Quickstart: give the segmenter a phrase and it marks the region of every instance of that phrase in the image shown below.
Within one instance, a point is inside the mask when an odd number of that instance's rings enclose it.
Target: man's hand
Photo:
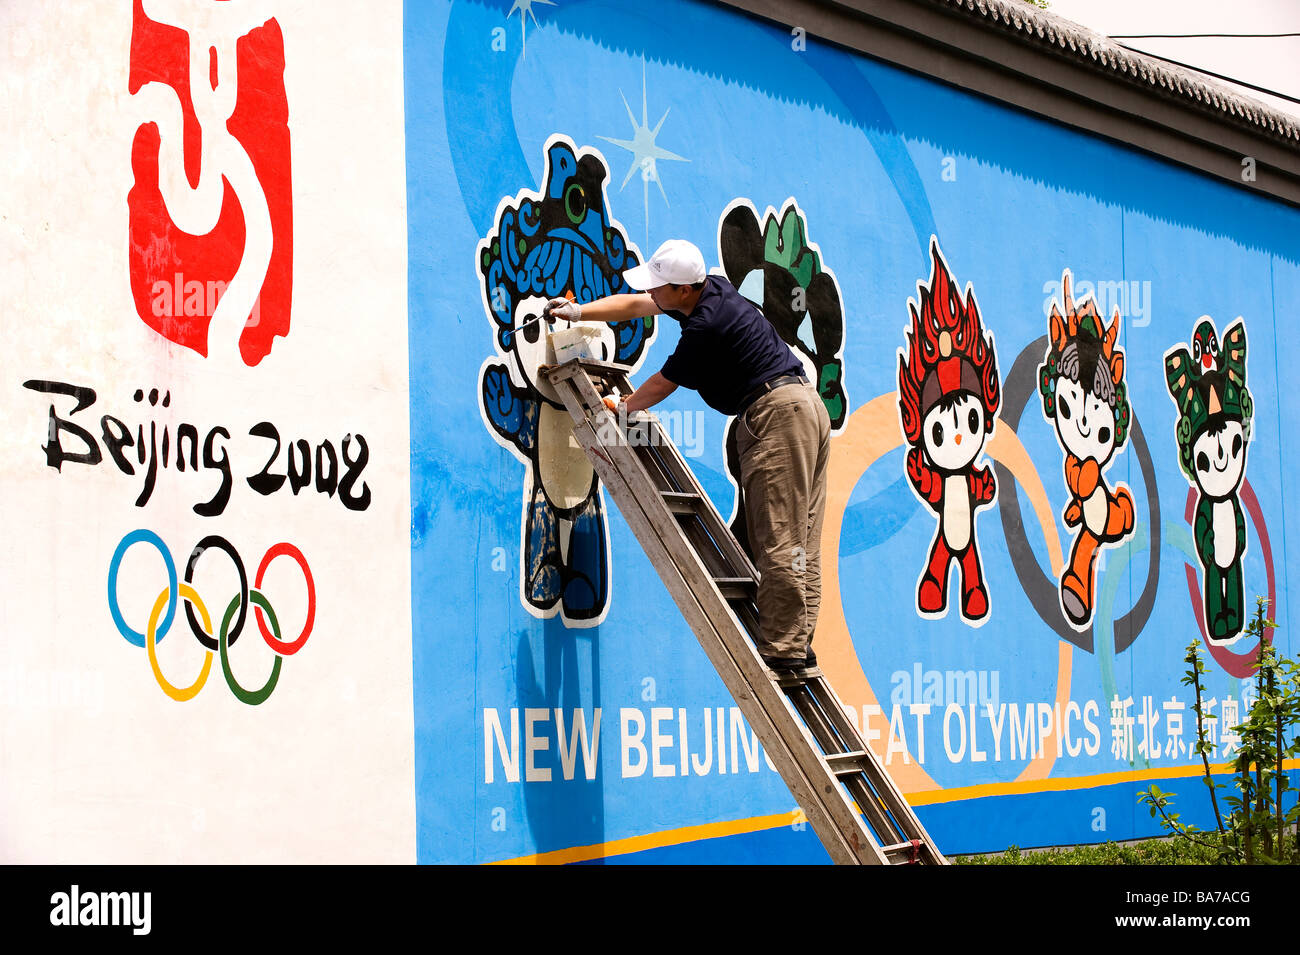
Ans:
[[[544,311],[548,319],[555,320],[566,320],[570,322],[580,321],[582,309],[579,303],[563,297],[558,297],[549,300]]]
[[[619,415],[619,405],[627,399],[620,396],[616,396],[610,395],[603,398],[603,403],[608,410],[615,415]]]

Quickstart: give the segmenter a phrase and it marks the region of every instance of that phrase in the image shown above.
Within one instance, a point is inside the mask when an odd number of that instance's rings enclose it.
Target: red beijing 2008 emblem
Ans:
[[[242,3],[219,2],[204,10],[204,28],[187,29],[179,22],[197,6],[166,0],[134,0],[128,89],[155,120],[139,125],[132,146],[133,186],[129,193],[129,272],[134,303],[141,319],[165,338],[206,356],[238,353],[246,365],[256,365],[269,354],[275,337],[288,334],[292,283],[292,189],[283,38],[277,21],[249,18]]]

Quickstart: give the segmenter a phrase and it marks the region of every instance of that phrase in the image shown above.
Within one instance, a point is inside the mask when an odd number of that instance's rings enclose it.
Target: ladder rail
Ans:
[[[651,439],[641,448],[665,471],[667,478],[677,487],[663,489],[678,491],[696,495],[704,501],[709,502],[707,494],[658,419],[652,415],[637,420],[637,426],[649,429]],[[710,505],[699,514],[706,530],[742,574],[758,580],[759,575],[748,554],[739,545],[718,512]],[[578,359],[579,367],[612,383],[622,392],[631,393],[632,389],[625,369],[600,362]],[[593,389],[591,393],[585,396],[588,401],[600,399]]]
[[[701,519],[706,529],[738,570],[744,575],[759,580],[759,573],[746,552],[741,547],[720,515],[710,502],[708,507],[702,508]],[[679,451],[666,434],[657,419],[651,418],[658,437],[663,443],[658,447],[670,449],[666,452],[661,451],[661,456],[669,467],[677,472],[673,476],[685,486],[686,491],[700,496],[703,501],[709,502],[709,498],[692,471],[686,464]]]
[[[622,431],[602,425],[615,442],[602,444],[590,459],[698,638],[700,626],[709,626],[712,638],[699,641],[796,798],[809,821],[836,862],[888,863],[868,834],[856,832],[857,816],[851,799],[836,785],[827,785],[826,770],[786,698],[773,683],[743,636],[744,632],[733,608],[724,600],[682,528],[651,483]],[[596,416],[609,414],[585,375],[571,374],[572,391],[560,387],[560,393],[575,420],[575,434],[581,446],[591,448],[598,438],[587,408]],[[789,746],[790,735],[802,739],[804,746]],[[790,772],[795,773],[801,785],[792,784]],[[556,384],[565,379],[551,375]],[[738,682],[744,692],[734,691]]]
[[[727,624],[718,625],[718,619],[730,615],[729,626],[739,635],[741,625],[725,602],[701,585],[710,579],[689,547],[677,546],[685,542],[678,528],[669,528],[644,509],[629,507],[620,506],[670,593],[688,620],[703,621],[713,628],[717,640],[700,640],[703,649],[729,689],[740,683],[748,692],[732,695],[832,857],[836,862],[888,862],[875,846],[843,835],[853,808],[847,799],[825,799],[818,793],[822,781],[817,766],[801,756],[799,748],[788,746],[785,735],[803,728],[788,716],[783,697],[766,677],[751,652],[738,652],[724,637]],[[605,446],[612,464],[597,464],[597,471],[616,500],[636,497],[636,490],[617,467],[618,449]],[[596,439],[589,423],[575,429],[581,442]],[[674,549],[694,559],[695,567],[674,557]],[[880,857],[874,860],[861,858],[867,849]],[[789,725],[783,729],[775,724],[785,714]],[[585,428],[591,437],[581,434]]]
[[[846,710],[819,669],[814,677],[791,684],[788,693],[823,750],[827,763],[835,763],[837,757],[855,753],[859,757],[852,761],[855,772],[840,778],[867,817],[875,834],[882,844],[901,839],[906,843],[916,841],[922,844],[921,851],[932,864],[947,864],[909,804],[846,714]],[[799,690],[807,690],[806,697]]]
[[[845,708],[829,682],[823,679],[818,681],[816,687],[810,687],[810,692],[823,694],[823,709],[828,713],[836,713],[843,722],[843,728],[856,742],[854,747],[867,751],[870,757],[864,761],[864,773],[894,819],[905,824],[907,829],[904,833],[908,838],[921,840],[925,852],[933,864],[948,864],[947,859],[938,852],[937,846],[926,830],[897,784],[872,753],[851,721],[847,717]]]
[[[882,845],[897,841],[904,834],[888,816],[869,790],[858,778],[860,771],[852,776],[839,777],[839,781],[847,790],[867,818],[876,838]],[[829,729],[820,713],[807,696],[797,692],[788,695],[815,736]],[[832,766],[832,773],[838,776]]]
[[[648,430],[647,443],[633,447],[633,454],[644,468],[646,457],[652,458],[672,488],[657,488],[660,494],[689,495],[700,502],[694,514],[708,541],[699,541],[695,530],[688,521],[687,534],[698,554],[704,544],[704,557],[707,565],[715,547],[724,562],[729,561],[736,577],[749,577],[757,584],[761,577],[749,557],[739,545],[675,445],[656,418],[648,416],[638,420],[637,426]],[[626,371],[618,366],[578,359],[567,378],[577,391],[587,417],[607,411],[589,378],[578,374],[578,370],[596,372],[623,390],[631,391]],[[757,638],[757,604],[747,609],[744,624],[751,637]],[[717,576],[726,576],[727,566],[720,564],[707,568]]]

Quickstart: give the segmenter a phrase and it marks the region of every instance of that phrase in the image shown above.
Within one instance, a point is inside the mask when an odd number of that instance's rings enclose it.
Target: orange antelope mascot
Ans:
[[[1132,418],[1124,376],[1124,353],[1114,346],[1121,326],[1118,307],[1108,328],[1089,295],[1076,307],[1071,296],[1071,274],[1067,268],[1062,277],[1064,314],[1053,301],[1049,322],[1050,344],[1038,376],[1045,417],[1055,424],[1058,440],[1065,454],[1064,479],[1071,498],[1063,514],[1066,525],[1077,530],[1068,561],[1059,579],[1060,604],[1071,626],[1082,631],[1090,626],[1094,608],[1096,554],[1104,546],[1113,546],[1131,534],[1134,526],[1134,505],[1128,488],[1118,483],[1112,493],[1102,474],[1126,439]]]

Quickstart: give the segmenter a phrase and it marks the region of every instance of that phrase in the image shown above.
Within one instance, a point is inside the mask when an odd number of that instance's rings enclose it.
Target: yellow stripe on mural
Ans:
[[[584,847],[575,847],[500,861],[492,864],[537,865],[551,865],[568,864],[709,839],[772,829],[789,824],[795,819],[797,810],[739,820],[717,822],[647,834]]]
[[[1127,782],[1201,776],[1204,768],[1198,765],[1184,766],[1119,772],[1076,777],[986,784],[917,793],[908,795],[908,802],[915,806],[937,804],[981,797],[1056,792],[1107,786]],[[1211,772],[1216,775],[1233,773],[1233,763],[1211,764]],[[1300,759],[1290,759],[1283,762],[1285,769],[1300,768]]]
[[[565,865],[710,839],[774,829],[791,824],[797,809],[777,814],[704,824],[642,835],[589,846],[575,847],[497,861],[492,865]],[[1184,766],[1119,772],[1076,777],[987,784],[907,794],[908,802],[915,807],[992,796],[1019,795],[1093,788],[1137,781],[1194,777],[1202,774],[1202,766]],[[1211,772],[1217,775],[1233,773],[1233,765],[1211,764]],[[1284,769],[1300,769],[1300,759],[1288,759],[1283,762]]]

